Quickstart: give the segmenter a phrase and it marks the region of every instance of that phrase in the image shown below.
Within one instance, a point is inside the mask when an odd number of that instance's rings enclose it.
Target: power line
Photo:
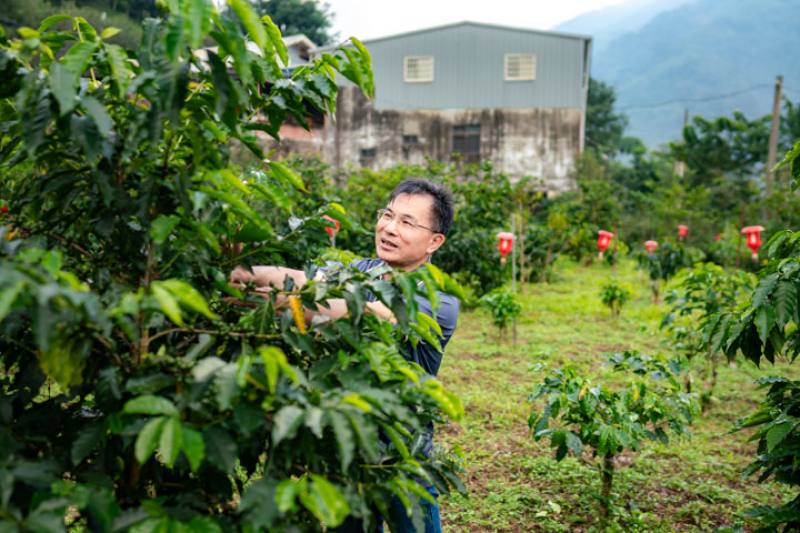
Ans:
[[[773,84],[759,84],[733,92],[725,94],[707,96],[695,98],[681,98],[649,104],[638,104],[621,107],[620,110],[622,111],[634,109],[643,109],[659,107],[674,104],[685,104],[689,103],[710,101],[728,98],[749,92],[758,89],[767,88],[771,88]]]

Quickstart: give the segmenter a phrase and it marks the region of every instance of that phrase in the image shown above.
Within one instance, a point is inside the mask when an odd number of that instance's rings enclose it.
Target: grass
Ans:
[[[451,532],[507,531],[598,531],[599,475],[589,454],[556,462],[546,441],[533,442],[526,423],[531,407],[526,397],[544,373],[531,370],[536,362],[552,368],[569,361],[598,382],[607,380],[603,354],[632,348],[647,353],[671,353],[666,335],[657,328],[666,308],[652,303],[647,279],[630,264],[621,264],[614,273],[607,265],[580,266],[560,263],[554,283],[523,286],[521,293],[523,312],[518,324],[518,343],[498,342],[498,335],[485,311],[463,312],[455,335],[448,346],[438,377],[464,400],[466,415],[461,423],[438,428],[437,439],[449,447],[460,446],[466,459],[464,476],[470,495],[442,499],[443,530]],[[753,410],[764,394],[752,382],[761,375],[777,374],[798,377],[800,369],[784,363],[760,369],[740,359],[721,366],[718,386],[709,411],[693,423],[691,439],[671,440],[669,444],[648,443],[637,453],[625,453],[619,458],[614,490],[615,515],[609,531],[712,531],[729,526],[752,530],[756,524],[742,514],[747,508],[764,503],[776,504],[790,495],[783,486],[741,477],[741,471],[755,456],[755,442],[748,442],[749,432],[729,433],[736,420]],[[633,288],[633,296],[617,318],[600,302],[601,287],[613,277]]]

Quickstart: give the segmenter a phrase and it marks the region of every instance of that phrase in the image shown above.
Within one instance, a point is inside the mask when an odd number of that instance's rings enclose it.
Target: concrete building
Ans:
[[[339,167],[358,165],[379,169],[402,163],[424,163],[426,157],[447,161],[454,157],[467,162],[489,160],[496,169],[515,177],[530,176],[542,179],[542,187],[553,194],[572,188],[571,174],[577,157],[583,148],[591,39],[583,36],[463,22],[363,42],[371,53],[376,88],[374,101],[369,101],[355,88],[345,83],[340,92],[335,120],[326,119],[323,127],[302,138],[287,139],[293,150],[317,152],[328,162]]]

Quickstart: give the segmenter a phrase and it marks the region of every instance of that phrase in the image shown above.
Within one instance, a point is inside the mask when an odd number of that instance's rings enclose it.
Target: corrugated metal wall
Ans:
[[[543,32],[536,32],[469,23],[455,25],[364,42],[372,55],[376,87],[375,109],[471,109],[496,108],[585,108],[585,76],[588,71],[588,39]],[[536,79],[532,81],[504,81],[504,56],[508,53],[534,53],[537,59]],[[434,81],[430,83],[408,83],[403,81],[403,59],[410,55],[430,55],[434,57]]]

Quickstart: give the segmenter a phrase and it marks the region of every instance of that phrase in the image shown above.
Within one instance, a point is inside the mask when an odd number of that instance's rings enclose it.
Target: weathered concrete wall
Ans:
[[[336,120],[328,120],[316,140],[323,146],[323,159],[338,167],[360,165],[378,169],[385,168],[401,163],[424,163],[426,156],[442,161],[450,161],[452,154],[452,130],[455,125],[480,125],[480,159],[491,161],[495,169],[504,172],[513,178],[528,176],[540,178],[547,192],[559,193],[574,188],[572,172],[581,147],[582,110],[569,108],[547,109],[395,110],[376,110],[355,87],[343,87],[339,95]],[[415,136],[418,143],[407,142]]]

